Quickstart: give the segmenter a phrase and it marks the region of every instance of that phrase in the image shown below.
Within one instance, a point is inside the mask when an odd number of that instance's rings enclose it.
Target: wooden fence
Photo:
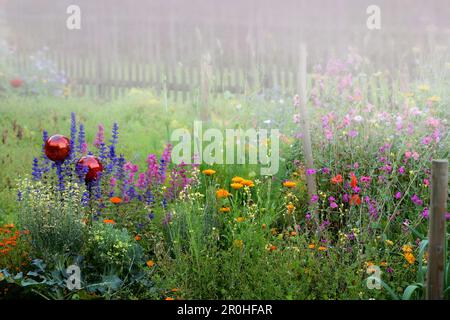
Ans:
[[[324,64],[331,57],[346,58],[349,46],[355,46],[363,57],[369,57],[379,69],[409,68],[413,57],[411,47],[418,45],[432,49],[436,43],[447,43],[449,36],[448,18],[445,13],[446,0],[436,0],[426,3],[416,0],[378,0],[383,16],[382,30],[372,32],[366,28],[366,8],[374,1],[366,0],[319,1],[295,0],[246,0],[211,1],[199,0],[153,0],[149,1],[89,0],[3,0],[7,2],[3,14],[8,31],[8,41],[17,48],[16,63],[21,71],[28,69],[26,56],[45,46],[50,48],[48,55],[69,78],[74,94],[99,96],[107,98],[117,97],[132,87],[152,88],[158,92],[165,90],[176,99],[187,99],[199,90],[201,78],[201,59],[206,53],[211,57],[211,91],[241,93],[266,88],[278,88],[286,93],[295,93],[297,86],[298,45],[301,41],[307,44],[309,55],[309,68],[318,63]],[[66,7],[74,2],[82,8],[82,29],[78,31],[65,29]],[[435,23],[435,29],[427,29],[428,23]]]

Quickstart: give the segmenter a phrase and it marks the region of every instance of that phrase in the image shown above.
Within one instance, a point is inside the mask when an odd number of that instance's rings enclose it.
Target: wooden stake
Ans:
[[[431,204],[428,239],[428,265],[426,283],[426,300],[442,300],[444,297],[444,287],[445,243],[446,222],[445,218],[445,214],[447,206],[448,186],[448,160],[432,160],[432,167],[431,196]]]
[[[299,109],[301,129],[302,135],[303,149],[306,165],[306,169],[313,169],[314,167],[311,142],[309,123],[307,109],[307,103],[308,99],[306,86],[307,82],[307,53],[305,45],[301,43],[300,47],[299,72],[298,76],[299,82],[299,95],[300,93]],[[316,183],[314,175],[306,175],[307,183],[307,187],[309,199],[314,195],[316,195],[317,191]],[[318,225],[318,218],[316,212],[314,212],[314,219]]]
[[[209,121],[210,117],[209,108],[209,100],[211,81],[212,68],[211,67],[211,57],[208,52],[202,57],[200,74],[201,80],[201,105],[200,112],[201,112],[200,116],[203,121]]]

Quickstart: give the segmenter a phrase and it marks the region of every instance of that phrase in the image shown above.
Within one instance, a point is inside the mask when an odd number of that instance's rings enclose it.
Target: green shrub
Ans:
[[[84,222],[85,214],[82,206],[80,206],[83,190],[78,184],[67,184],[64,191],[58,190],[58,186],[53,186],[25,178],[19,182],[19,205],[18,218],[20,227],[29,231],[31,239],[31,256],[41,258],[47,263],[51,263],[57,260],[58,256],[70,254],[74,256],[79,254],[83,245],[86,231],[86,226]]]
[[[126,229],[121,229],[115,228],[113,224],[98,221],[93,223],[89,231],[86,249],[86,255],[90,264],[97,268],[104,269],[112,269],[118,272],[123,271],[127,271],[134,265],[143,262],[143,256],[141,248],[130,235]]]

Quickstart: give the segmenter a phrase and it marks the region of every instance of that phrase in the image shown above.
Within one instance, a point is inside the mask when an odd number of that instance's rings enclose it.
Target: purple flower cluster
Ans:
[[[115,122],[112,129],[110,144],[106,145],[103,125],[99,125],[93,146],[96,148],[95,152],[88,150],[88,144],[86,140],[85,128],[82,123],[77,126],[76,116],[72,112],[71,121],[70,143],[71,149],[69,156],[64,162],[51,162],[46,156],[42,147],[42,161],[37,158],[33,159],[32,174],[33,180],[41,180],[47,183],[55,183],[60,190],[64,190],[70,181],[86,184],[86,191],[83,195],[81,205],[91,207],[99,216],[105,208],[104,200],[114,196],[121,197],[123,202],[140,201],[152,206],[158,203],[165,209],[192,180],[190,166],[183,163],[175,166],[171,166],[171,158],[172,146],[168,144],[159,159],[155,154],[148,155],[146,169],[140,173],[138,165],[126,160],[123,154],[118,155],[116,151],[119,134],[119,126]],[[95,180],[86,182],[85,178],[89,169],[78,164],[78,159],[87,154],[97,155],[103,166],[103,172],[99,173]],[[48,137],[48,133],[44,130],[43,135],[44,144]],[[154,217],[153,212],[146,212],[146,216],[151,219]]]

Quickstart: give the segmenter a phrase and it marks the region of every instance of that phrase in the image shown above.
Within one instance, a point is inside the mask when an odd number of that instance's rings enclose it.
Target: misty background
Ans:
[[[98,94],[107,97],[119,96],[124,90],[134,87],[152,88],[159,92],[166,89],[177,97],[186,99],[201,83],[206,74],[210,79],[211,91],[242,93],[255,88],[281,88],[289,93],[295,92],[298,84],[297,75],[300,42],[306,43],[308,54],[308,65],[310,70],[317,64],[324,64],[332,58],[346,59],[349,53],[356,53],[372,62],[376,69],[400,72],[410,76],[425,53],[448,47],[450,36],[450,5],[448,0],[421,1],[417,0],[325,0],[314,1],[294,0],[229,0],[225,1],[207,0],[133,0],[129,1],[109,0],[0,0],[1,36],[13,50],[12,61],[21,70],[27,70],[27,57],[42,50],[67,77],[77,95]],[[81,30],[70,30],[66,27],[67,7],[74,4],[81,8]],[[381,30],[369,30],[366,25],[367,17],[366,8],[375,4],[381,8]]]

